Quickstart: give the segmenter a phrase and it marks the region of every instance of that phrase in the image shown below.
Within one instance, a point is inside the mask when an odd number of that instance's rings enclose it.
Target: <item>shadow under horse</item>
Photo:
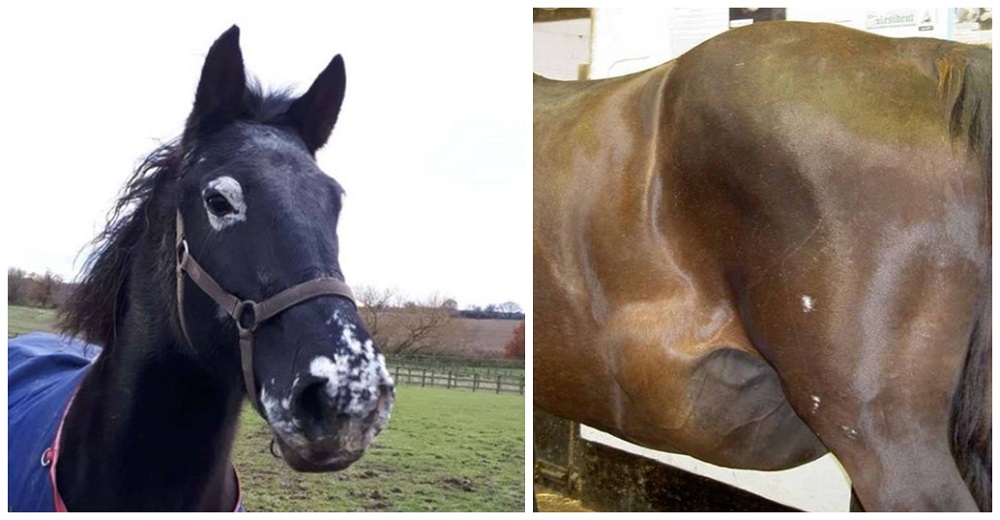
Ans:
[[[776,22],[731,30],[652,70],[617,78],[577,83],[534,79],[534,400],[540,408],[651,448],[687,454],[720,466],[761,470],[791,469],[832,451],[845,466],[858,499],[867,510],[991,510],[991,49],[925,38],[890,39],[834,25]]]

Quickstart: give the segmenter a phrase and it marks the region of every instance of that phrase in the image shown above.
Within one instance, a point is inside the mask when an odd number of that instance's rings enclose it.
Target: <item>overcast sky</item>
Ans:
[[[241,44],[247,69],[269,86],[295,85],[302,93],[337,52],[345,56],[348,92],[331,140],[318,157],[319,165],[345,187],[347,195],[340,223],[341,264],[351,286],[394,287],[416,299],[436,292],[456,299],[462,307],[513,300],[525,308],[530,304],[530,86],[527,79],[530,40],[526,9],[452,11],[421,6],[408,11],[373,3],[368,10],[317,9],[315,3],[273,2],[266,8],[217,2],[102,5],[90,2],[0,8],[0,43],[3,60],[5,264],[39,272],[50,269],[70,280],[78,274],[85,258],[84,247],[103,226],[111,204],[140,158],[161,142],[179,134],[190,107],[205,54],[214,40],[234,22],[241,27]]]

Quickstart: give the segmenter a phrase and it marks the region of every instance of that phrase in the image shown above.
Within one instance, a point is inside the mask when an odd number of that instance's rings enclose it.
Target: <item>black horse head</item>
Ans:
[[[63,326],[105,346],[104,357],[121,358],[120,364],[145,377],[161,364],[181,382],[180,373],[207,374],[183,381],[214,381],[236,400],[242,392],[241,380],[250,377],[258,395],[249,395],[271,426],[283,457],[297,471],[339,471],[354,462],[388,421],[394,395],[392,379],[352,300],[328,293],[291,306],[255,328],[249,370],[242,370],[237,327],[232,317],[187,276],[173,276],[178,265],[174,240],[182,225],[188,253],[221,288],[239,300],[261,302],[282,291],[317,278],[342,280],[337,233],[343,190],[315,162],[315,152],[325,144],[337,120],[344,94],[346,76],[342,57],[336,56],[302,97],[264,92],[246,77],[239,42],[239,30],[234,25],[215,42],[206,57],[194,103],[182,137],[153,153],[129,183],[87,275],[63,312]],[[131,353],[118,355],[120,342]]]
[[[183,164],[178,181],[178,205],[190,253],[225,290],[243,300],[262,301],[287,288],[317,278],[344,279],[338,260],[337,224],[344,190],[320,169],[313,156],[326,142],[339,115],[346,80],[343,58],[336,56],[304,95],[294,100],[281,96],[261,98],[248,86],[238,41],[239,31],[235,26],[218,38],[206,58],[193,107],[182,140]],[[351,300],[336,296],[320,296],[289,308],[255,330],[252,369],[261,409],[274,432],[283,457],[293,468],[310,471],[339,470],[356,460],[388,420],[394,388],[381,356]],[[235,351],[232,322],[198,290],[188,290],[180,307],[194,348]]]

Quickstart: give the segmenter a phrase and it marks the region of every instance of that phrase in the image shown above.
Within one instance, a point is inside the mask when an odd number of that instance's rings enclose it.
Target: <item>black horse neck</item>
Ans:
[[[57,471],[57,485],[69,510],[183,510],[231,511],[237,499],[237,483],[229,460],[243,398],[237,361],[229,359],[210,360],[195,357],[191,348],[180,340],[169,320],[173,317],[156,298],[156,292],[136,285],[130,279],[132,302],[118,329],[120,342],[103,353],[81,385],[66,421]],[[219,349],[218,357],[226,356],[227,350]]]

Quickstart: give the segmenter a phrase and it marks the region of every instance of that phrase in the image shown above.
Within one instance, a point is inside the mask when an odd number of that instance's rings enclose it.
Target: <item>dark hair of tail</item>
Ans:
[[[992,475],[991,366],[992,357],[991,334],[991,283],[988,279],[985,287],[986,295],[979,307],[979,317],[975,324],[961,380],[953,401],[952,412],[952,451],[959,469],[981,511],[991,511]]]
[[[989,47],[958,44],[945,44],[942,48],[936,62],[939,94],[947,104],[949,133],[955,142],[965,144],[968,152],[977,160],[987,182],[991,183],[992,147],[992,51]]]
[[[953,400],[951,423],[951,449],[957,465],[981,511],[992,511],[992,433],[991,406],[992,384],[991,271],[992,252],[991,237],[992,112],[992,52],[990,48],[948,44],[936,61],[940,94],[949,105],[949,132],[954,142],[965,145],[967,153],[976,161],[984,178],[984,206],[983,241],[985,245],[984,266],[985,277],[975,314],[967,355],[960,382]]]

